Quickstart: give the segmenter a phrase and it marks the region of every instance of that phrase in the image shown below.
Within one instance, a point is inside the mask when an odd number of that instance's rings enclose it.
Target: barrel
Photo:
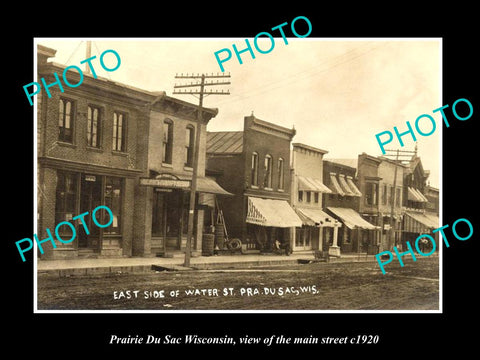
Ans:
[[[213,234],[203,234],[202,243],[202,255],[205,256],[210,256],[214,255],[214,249],[215,235]]]
[[[218,247],[220,249],[224,249],[225,245],[225,233],[224,228],[222,224],[217,224],[215,227],[215,243]]]

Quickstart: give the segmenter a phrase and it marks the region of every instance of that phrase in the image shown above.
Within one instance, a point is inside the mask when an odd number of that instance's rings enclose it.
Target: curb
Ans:
[[[171,272],[203,270],[242,269],[248,269],[254,267],[288,265],[320,263],[326,264],[331,263],[345,263],[368,262],[375,261],[375,258],[355,257],[330,258],[329,262],[324,260],[307,257],[303,258],[249,260],[241,261],[193,263],[190,267],[184,267],[181,263],[175,264],[152,264],[154,263],[111,266],[98,266],[76,267],[56,269],[49,269],[37,270],[37,276],[48,276],[65,277],[78,276],[101,275],[109,275],[131,273],[143,273],[167,271]]]

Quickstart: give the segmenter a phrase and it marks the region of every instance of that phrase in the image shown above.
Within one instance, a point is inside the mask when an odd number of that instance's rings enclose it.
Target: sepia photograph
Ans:
[[[64,312],[242,312],[301,313],[442,312],[442,250],[446,247],[438,230],[442,225],[442,136],[446,114],[451,123],[468,116],[471,103],[463,100],[442,109],[442,38],[310,38],[305,17],[297,17],[296,28],[285,27],[285,37],[274,31],[247,38],[34,38],[35,65],[33,82],[24,85],[25,105],[34,108],[35,236],[16,243],[21,260],[34,262],[34,313]],[[464,225],[457,225],[459,234],[465,237]]]

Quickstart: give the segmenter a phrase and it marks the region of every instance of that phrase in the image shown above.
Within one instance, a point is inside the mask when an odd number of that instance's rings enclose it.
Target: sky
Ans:
[[[207,131],[242,131],[244,117],[253,113],[257,118],[297,130],[292,142],[299,142],[328,151],[324,159],[355,158],[363,152],[373,156],[382,155],[375,135],[386,130],[393,132],[394,125],[402,132],[407,130],[407,120],[414,128],[415,120],[422,114],[431,115],[436,121],[436,130],[432,135],[424,137],[416,133],[418,150],[424,169],[430,170],[429,185],[439,188],[441,184],[441,142],[443,127],[440,114],[432,111],[442,106],[441,71],[441,40],[434,38],[389,39],[385,38],[344,39],[340,38],[288,38],[288,44],[281,38],[275,38],[273,50],[263,55],[254,48],[253,39],[248,39],[255,54],[254,60],[248,51],[241,54],[242,64],[236,58],[231,44],[241,50],[246,48],[245,38],[150,38],[146,39],[86,38],[37,38],[36,43],[58,50],[56,56],[49,60],[65,65],[76,65],[83,68],[80,62],[86,58],[86,40],[92,40],[92,54],[98,57],[92,61],[96,74],[111,80],[150,91],[165,91],[167,94],[198,105],[198,97],[193,95],[173,95],[174,85],[186,82],[175,78],[176,73],[221,73],[214,52],[227,48],[232,52],[232,59],[223,63],[226,73],[231,74],[230,85],[210,87],[214,90],[229,90],[230,95],[204,97],[204,106],[219,109],[219,114],[208,123]],[[117,70],[109,72],[103,70],[97,58],[107,49],[115,50],[121,58],[121,64]],[[384,147],[388,149],[414,150],[415,143],[409,134],[402,138],[406,146],[401,147],[397,139]],[[272,47],[269,38],[259,38],[258,47],[264,51]],[[109,68],[116,64],[113,54],[106,54],[104,61]],[[427,134],[433,126],[423,119],[419,126]]]

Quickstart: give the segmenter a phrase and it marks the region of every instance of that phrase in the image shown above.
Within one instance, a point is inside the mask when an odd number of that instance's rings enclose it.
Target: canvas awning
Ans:
[[[351,176],[346,176],[346,181],[347,183],[350,187],[354,193],[355,194],[354,196],[362,197],[362,194],[353,181],[353,180]]]
[[[210,178],[206,177],[198,177],[197,180],[197,192],[213,194],[224,195],[228,195],[233,196],[233,194],[225,190],[214,180]]]
[[[337,180],[336,175],[335,173],[330,173],[330,177],[331,185],[334,191],[332,192],[343,196],[345,194],[341,188]]]
[[[349,196],[353,196],[355,195],[353,191],[350,188],[346,181],[345,176],[344,174],[339,174],[339,182],[342,188],[342,190],[344,190],[345,195]]]
[[[423,194],[420,190],[414,188],[414,189],[422,200],[424,201],[422,202],[428,202],[428,200]]]
[[[333,227],[335,222],[333,218],[326,213],[320,209],[305,208],[301,207],[296,207],[296,211],[302,221],[304,225],[312,226],[327,227]]]
[[[332,191],[318,179],[312,178],[311,177],[297,176],[298,182],[298,190],[303,191],[310,191],[326,193],[331,193]]]
[[[374,230],[378,228],[378,227],[370,223],[363,219],[359,213],[354,210],[350,208],[330,207],[326,208],[339,218],[348,228],[353,229],[358,228],[370,230]]]
[[[246,222],[262,226],[277,227],[283,228],[292,227],[302,227],[302,221],[298,216],[286,200],[267,199],[252,197],[248,197],[248,207],[247,211]]]
[[[428,202],[428,201],[420,191],[412,187],[408,187],[408,195],[407,199],[410,201],[419,202]]]
[[[404,227],[404,231],[408,232],[419,233],[427,233],[434,229],[439,228],[439,219],[437,215],[411,211],[405,211]]]

